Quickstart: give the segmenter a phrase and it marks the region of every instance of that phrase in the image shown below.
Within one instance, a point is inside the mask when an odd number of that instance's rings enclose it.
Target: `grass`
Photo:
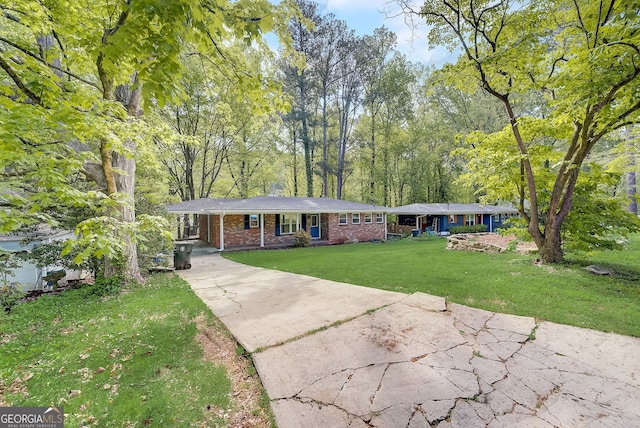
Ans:
[[[0,315],[0,406],[64,406],[66,427],[87,426],[122,427],[147,425],[180,427],[195,426],[226,426],[225,412],[231,408],[230,380],[224,367],[204,361],[202,348],[196,340],[195,317],[204,316],[208,328],[215,322],[211,313],[185,282],[174,276],[159,275],[152,278],[147,285],[135,287],[115,296],[103,298],[87,294],[86,289],[71,290],[58,296],[44,296],[32,302],[17,305],[9,314]]]
[[[623,251],[568,257],[568,263],[551,266],[534,265],[531,255],[473,253],[445,250],[446,239],[408,239],[392,242],[281,250],[226,253],[225,257],[242,263],[370,287],[406,293],[421,292],[444,297],[449,301],[492,311],[533,317],[559,323],[640,337],[640,235],[635,235],[629,247]],[[583,266],[594,263],[612,269],[617,273],[610,276],[595,276],[584,270]]]

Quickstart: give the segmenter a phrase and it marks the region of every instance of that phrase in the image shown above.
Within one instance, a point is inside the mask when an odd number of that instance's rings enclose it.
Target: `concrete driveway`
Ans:
[[[376,427],[628,427],[640,425],[640,339],[538,321],[532,318],[499,314],[448,303],[444,299],[420,293],[409,295],[373,289],[237,264],[214,254],[192,257],[192,270],[178,272],[251,355],[267,393],[279,428]]]

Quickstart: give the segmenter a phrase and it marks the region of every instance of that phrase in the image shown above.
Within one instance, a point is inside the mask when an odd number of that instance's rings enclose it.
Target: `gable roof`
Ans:
[[[260,196],[246,199],[222,199],[206,198],[183,202],[166,206],[169,213],[186,214],[239,214],[262,213],[341,213],[364,212],[387,212],[388,208],[380,206],[327,198],[293,197]]]
[[[407,215],[452,215],[475,214],[516,214],[520,213],[517,209],[510,207],[479,204],[465,204],[445,203],[423,204],[418,203],[409,205],[397,207],[389,210],[388,213],[392,214]]]

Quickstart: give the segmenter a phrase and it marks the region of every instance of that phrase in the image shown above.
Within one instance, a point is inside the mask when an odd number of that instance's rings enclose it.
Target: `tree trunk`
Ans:
[[[375,116],[373,106],[371,108],[371,142],[370,146],[371,150],[370,171],[370,178],[369,188],[370,198],[370,202],[375,202],[375,171],[376,157],[375,134]]]
[[[636,152],[634,145],[634,139],[631,134],[632,126],[626,126],[626,147],[629,158],[628,163],[628,171],[626,174],[626,185],[627,195],[629,199],[628,211],[637,215],[638,213],[637,196],[636,173],[636,169],[635,171],[636,164],[635,160]]]
[[[113,166],[123,173],[115,175],[118,193],[125,196],[125,202],[120,211],[121,216],[120,220],[126,223],[131,223],[135,222],[135,207],[134,194],[135,180],[136,162],[134,158],[129,158],[123,154],[113,154]],[[123,266],[121,267],[111,262],[105,264],[105,277],[113,276],[119,274],[123,274],[127,278],[133,279],[139,282],[145,282],[139,270],[136,242],[134,238],[126,235],[122,237],[125,246]],[[125,147],[135,153],[135,145],[132,141],[127,141]]]
[[[328,126],[327,115],[327,90],[326,85],[323,89],[322,121],[323,125],[323,164],[322,168],[323,190],[323,197],[328,197],[328,151],[327,130]]]
[[[545,230],[544,236],[541,242],[536,241],[540,255],[540,260],[544,263],[561,263],[564,258],[564,252],[562,247],[561,232],[561,228],[558,226],[548,226]]]
[[[111,164],[103,164],[104,171],[108,183],[109,179],[108,171],[115,183],[116,191],[124,196],[124,203],[120,209],[120,221],[127,223],[135,223],[135,201],[134,194],[135,184],[136,162],[135,158],[124,153],[111,152]],[[136,242],[134,238],[125,234],[122,238],[124,242],[124,258],[122,264],[107,260],[105,264],[105,277],[122,274],[127,278],[141,282],[145,282],[139,270]],[[125,106],[130,117],[134,120],[140,113],[140,108],[142,85],[138,85],[136,89],[131,91],[128,85],[121,85],[114,90],[113,98]],[[136,146],[133,141],[129,140],[124,142],[125,150],[131,153],[136,153]],[[135,74],[132,81],[136,80]],[[118,171],[116,174],[114,169]]]

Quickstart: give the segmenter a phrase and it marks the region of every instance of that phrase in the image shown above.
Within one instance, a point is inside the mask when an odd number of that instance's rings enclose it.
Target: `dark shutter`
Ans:
[[[276,236],[280,236],[280,216],[279,214],[275,214],[275,234]]]
[[[306,231],[307,229],[307,214],[302,214],[301,219],[301,225],[302,229]]]
[[[250,215],[244,215],[244,229],[250,229]]]

